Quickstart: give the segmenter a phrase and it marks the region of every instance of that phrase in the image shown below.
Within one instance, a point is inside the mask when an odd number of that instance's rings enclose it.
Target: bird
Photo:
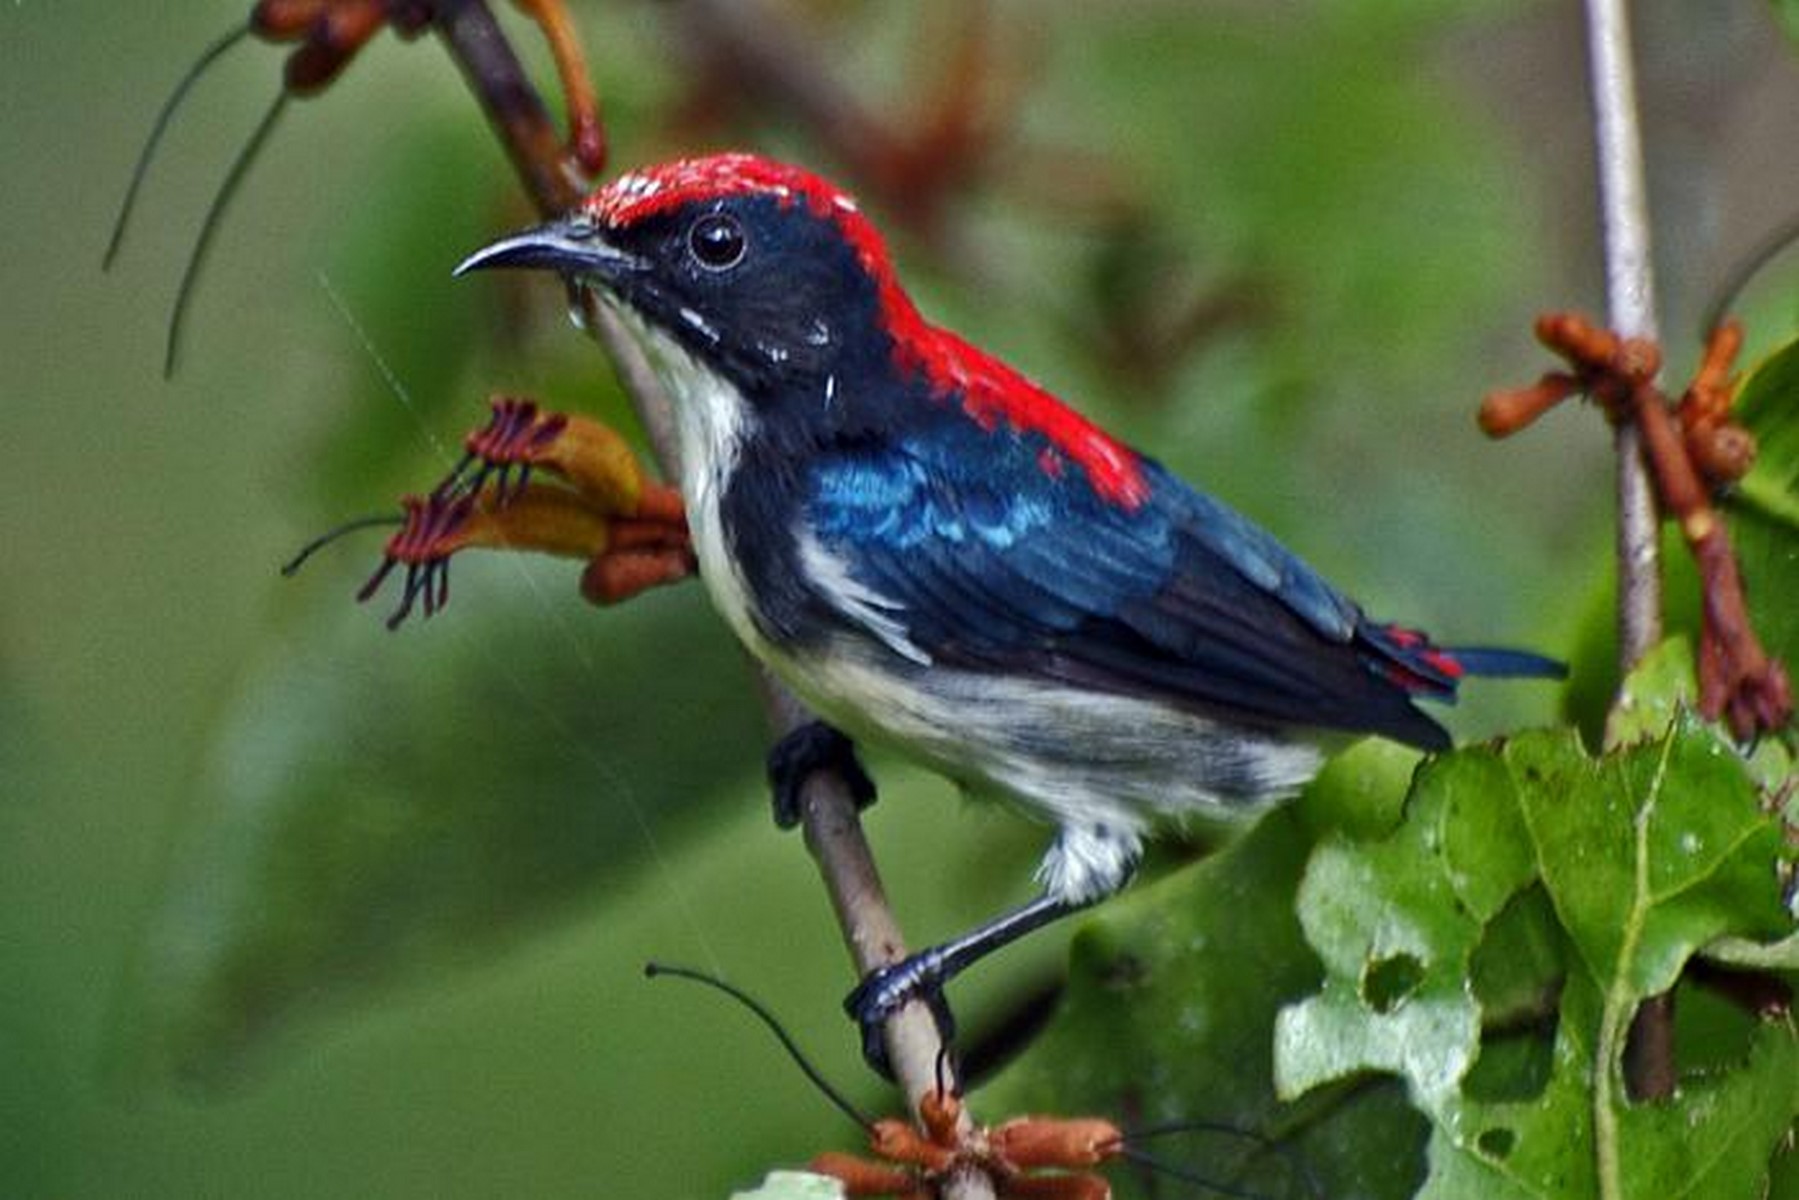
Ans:
[[[737,639],[818,714],[770,752],[777,821],[797,820],[797,781],[822,761],[840,765],[864,802],[874,793],[853,751],[859,742],[890,747],[971,791],[995,793],[1054,823],[1034,899],[959,936],[867,974],[845,1002],[871,1063],[880,1067],[884,1018],[915,998],[929,1001],[948,1030],[942,986],[973,963],[1035,929],[1117,893],[1130,880],[1153,830],[1184,817],[1246,818],[1299,791],[1342,735],[1377,735],[1431,752],[1449,748],[1450,736],[1416,701],[1452,701],[1464,676],[1560,677],[1562,665],[1524,650],[1440,647],[1419,631],[1374,619],[1255,523],[1113,436],[996,356],[926,319],[903,288],[880,230],[851,196],[805,168],[734,151],[681,159],[619,175],[562,217],[487,244],[456,269],[548,269],[617,314],[671,393],[679,434],[680,482],[703,585]]]

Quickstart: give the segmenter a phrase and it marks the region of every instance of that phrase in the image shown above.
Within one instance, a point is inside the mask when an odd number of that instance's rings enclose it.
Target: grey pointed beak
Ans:
[[[496,241],[474,252],[455,268],[453,275],[459,277],[472,271],[498,268],[553,269],[567,276],[597,276],[603,279],[612,279],[637,260],[603,241],[596,224],[577,217],[559,219]]]

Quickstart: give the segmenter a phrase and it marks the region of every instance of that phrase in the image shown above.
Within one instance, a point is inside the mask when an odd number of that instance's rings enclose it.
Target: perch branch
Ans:
[[[1649,222],[1641,138],[1626,0],[1586,0],[1591,74],[1610,324],[1622,337],[1654,340],[1657,336]],[[1618,610],[1621,677],[1661,638],[1661,605],[1656,502],[1644,457],[1642,427],[1628,419],[1616,425],[1618,524]],[[1627,1089],[1637,1099],[1667,1099],[1675,1089],[1672,993],[1646,1000],[1632,1023],[1624,1069]]]
[[[1609,326],[1623,337],[1657,339],[1649,222],[1626,0],[1587,0],[1591,76],[1605,251]],[[1642,433],[1633,421],[1616,426],[1617,462],[1620,656],[1625,673],[1660,639],[1661,605],[1658,553],[1658,514],[1642,446]]]

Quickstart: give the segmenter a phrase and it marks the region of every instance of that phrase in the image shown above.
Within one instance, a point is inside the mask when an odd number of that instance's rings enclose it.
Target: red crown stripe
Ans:
[[[817,215],[834,221],[878,286],[884,324],[895,342],[900,367],[921,372],[937,392],[959,396],[965,412],[984,427],[993,428],[1002,420],[1016,431],[1040,434],[1083,470],[1095,491],[1106,500],[1134,509],[1147,500],[1148,486],[1136,454],[1012,368],[959,338],[926,322],[897,282],[881,235],[852,199],[811,172],[748,154],[737,153],[676,161],[647,171],[626,174],[588,198],[583,211],[602,224],[616,229],[691,203],[732,195],[770,194],[787,203],[802,201]]]

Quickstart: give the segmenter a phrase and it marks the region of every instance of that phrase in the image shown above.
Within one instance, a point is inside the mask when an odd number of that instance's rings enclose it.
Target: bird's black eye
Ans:
[[[743,258],[746,248],[746,239],[741,225],[735,217],[722,213],[713,213],[700,218],[691,228],[688,235],[689,250],[694,259],[704,268],[711,271],[724,271],[734,266]]]

